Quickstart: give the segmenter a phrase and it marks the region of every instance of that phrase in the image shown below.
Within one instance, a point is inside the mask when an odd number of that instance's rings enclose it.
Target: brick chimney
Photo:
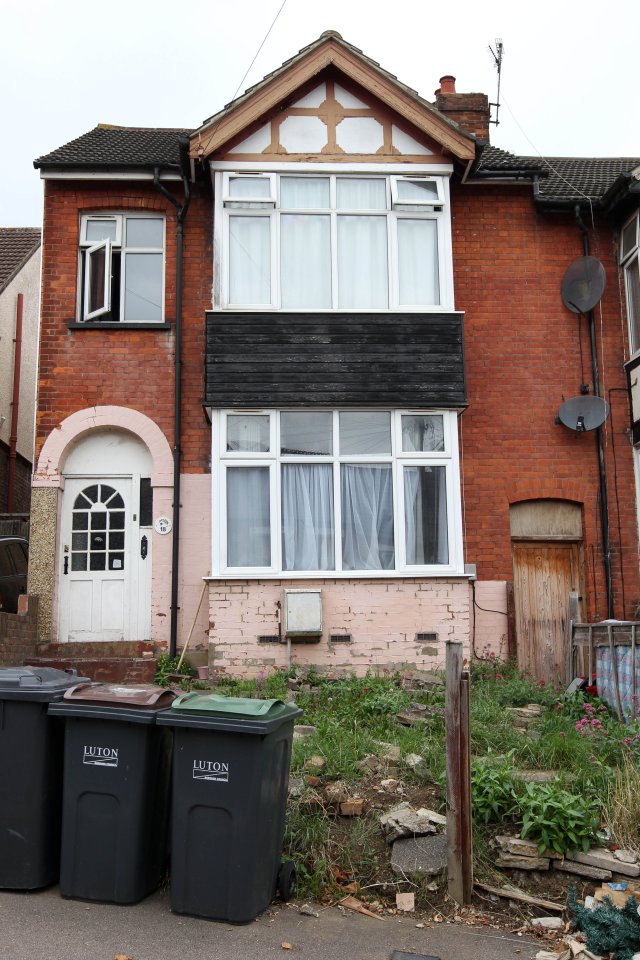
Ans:
[[[435,92],[435,105],[437,109],[450,119],[458,123],[465,132],[474,134],[481,140],[489,141],[489,126],[490,112],[488,96],[481,93],[457,93],[455,87],[455,77],[447,75],[440,78],[440,86]]]

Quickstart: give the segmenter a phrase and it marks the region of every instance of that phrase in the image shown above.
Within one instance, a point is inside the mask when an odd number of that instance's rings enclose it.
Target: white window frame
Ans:
[[[259,311],[270,312],[283,309],[294,309],[301,312],[386,313],[401,312],[438,313],[454,311],[453,262],[450,211],[449,180],[452,170],[449,165],[417,164],[332,164],[308,163],[289,165],[213,162],[211,166],[214,183],[214,277],[213,310]],[[315,209],[305,208],[304,213],[325,215],[331,218],[331,275],[332,304],[323,308],[282,308],[280,284],[280,214],[294,208],[283,209],[280,204],[279,179],[283,176],[330,177],[331,208]],[[388,306],[384,308],[339,308],[338,303],[337,251],[337,217],[351,215],[386,216],[389,290]],[[269,304],[230,303],[229,216],[262,216],[270,218],[271,266],[271,299]],[[397,222],[401,218],[435,220],[437,228],[439,304],[405,305],[400,302],[398,268]],[[378,211],[338,210],[336,203],[336,185],[337,177],[382,177],[386,180],[387,209]],[[272,179],[270,198],[243,198],[245,203],[256,204],[251,208],[229,207],[229,178],[243,175],[252,177],[259,174]],[[439,200],[416,203],[413,209],[395,209],[396,180],[405,178],[409,180],[425,179],[437,183]]]
[[[81,215],[78,263],[78,309],[77,318],[78,322],[90,322],[110,312],[112,308],[111,289],[112,260],[114,249],[121,253],[121,270],[119,290],[120,318],[117,322],[123,324],[165,323],[166,273],[166,217],[154,211],[142,210],[139,211],[124,211],[107,215],[87,213]],[[136,319],[124,320],[126,285],[126,263],[127,253],[135,254],[162,253],[161,300],[161,309],[159,321],[147,321]],[[162,247],[127,247],[126,242],[125,220],[150,219],[162,222]],[[105,265],[105,306],[96,311],[88,312],[90,275],[89,260],[92,253],[106,246]],[[97,241],[87,239],[87,229],[90,222],[116,223],[116,239]]]
[[[111,309],[111,252],[112,244],[110,239],[98,242],[87,248],[85,253],[84,286],[84,299],[83,316],[88,321],[108,313]],[[92,273],[95,254],[103,248],[105,252],[105,261],[102,305],[91,312],[89,307]]]
[[[463,576],[462,525],[458,447],[457,411],[440,409],[318,408],[302,408],[227,410],[211,410],[212,432],[212,575],[232,579],[353,579]],[[392,468],[395,568],[387,570],[342,570],[340,467],[342,463],[388,463]],[[282,570],[281,466],[288,463],[332,464],[333,474],[335,568],[330,570],[300,571]],[[226,561],[227,534],[226,470],[234,466],[269,466],[270,472],[271,561],[267,567],[229,567]],[[448,549],[448,563],[419,566],[406,564],[403,470],[405,466],[444,466],[446,473],[446,490]],[[280,454],[280,412],[332,412],[332,455],[284,456]],[[341,412],[389,412],[391,416],[391,454],[340,455],[339,450],[339,416]],[[238,413],[270,416],[270,452],[226,451],[226,417]],[[437,415],[443,418],[444,450],[403,452],[401,448],[403,415]]]
[[[635,211],[633,215],[625,222],[620,232],[620,247],[619,262],[624,274],[630,352],[631,356],[636,356],[640,351],[640,315],[634,315],[631,286],[629,275],[631,266],[635,263],[640,277],[640,211]],[[625,231],[631,224],[635,224],[635,241],[627,252],[623,250],[623,237]]]

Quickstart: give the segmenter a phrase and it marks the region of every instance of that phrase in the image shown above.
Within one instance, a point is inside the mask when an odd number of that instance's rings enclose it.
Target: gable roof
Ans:
[[[41,233],[39,228],[0,228],[0,292],[2,292],[39,247],[41,240]]]
[[[192,131],[184,128],[154,128],[124,127],[100,124],[92,130],[34,161],[35,168],[103,167],[139,167],[180,167],[179,137],[189,137]]]
[[[336,31],[325,31],[319,38],[301,50],[210,118],[192,133],[190,154],[192,158],[205,159],[259,118],[275,108],[304,84],[319,74],[328,67],[333,66],[414,126],[420,131],[435,140],[460,160],[467,161],[475,157],[475,137],[465,131],[455,122],[446,117],[414,90],[403,83],[356,47],[346,41]]]

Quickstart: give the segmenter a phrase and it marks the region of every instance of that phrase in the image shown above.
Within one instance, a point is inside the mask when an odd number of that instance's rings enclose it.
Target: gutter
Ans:
[[[6,510],[10,514],[13,510],[15,481],[15,470],[17,451],[17,442],[21,369],[22,330],[23,324],[23,293],[17,294],[14,346],[14,362],[12,396],[11,426],[10,431]]]
[[[189,178],[188,143],[187,138],[179,138],[180,168],[184,192],[183,202],[178,201],[160,181],[160,169],[155,167],[153,177],[154,185],[177,210],[176,285],[176,304],[174,370],[174,442],[173,446],[174,460],[173,492],[172,561],[169,655],[172,659],[176,656],[177,642],[177,626],[179,591],[179,555],[180,509],[181,425],[182,379],[182,350],[183,328],[182,317],[183,295],[183,226],[190,203],[191,195]]]

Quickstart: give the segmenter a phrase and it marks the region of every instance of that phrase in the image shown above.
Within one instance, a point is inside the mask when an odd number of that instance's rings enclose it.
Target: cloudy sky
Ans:
[[[446,5],[425,2],[383,3],[378,0],[287,0],[242,88],[252,84],[327,29],[334,29],[430,100],[441,75],[455,74],[458,91],[483,91],[495,100],[496,74],[489,48],[500,37],[504,44],[500,125],[491,132],[495,145],[522,154],[640,157],[640,109],[638,103],[638,39],[640,28],[640,5],[637,0],[581,1],[457,0]],[[42,188],[31,161],[101,123],[133,126],[194,127],[231,99],[281,5],[282,0],[245,0],[238,2],[192,0],[170,4],[163,0],[110,0],[109,4],[76,0],[0,0],[0,89],[2,93],[4,144],[0,157],[0,226],[33,226],[40,225]]]

